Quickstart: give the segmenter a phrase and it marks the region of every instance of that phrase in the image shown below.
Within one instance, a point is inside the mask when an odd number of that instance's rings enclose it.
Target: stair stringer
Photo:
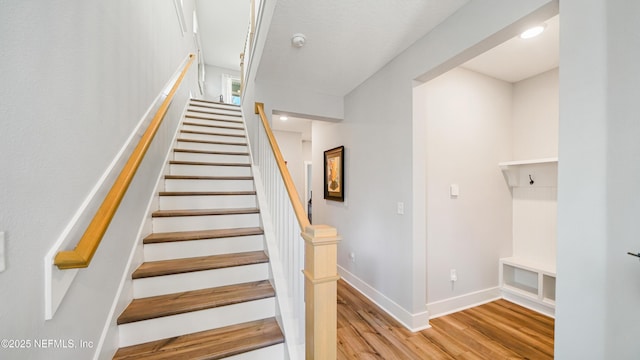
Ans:
[[[276,296],[276,318],[281,328],[285,338],[285,358],[291,360],[305,360],[305,349],[304,326],[304,319],[297,319],[291,309],[294,308],[288,296],[289,291],[284,273],[282,260],[280,259],[272,218],[267,205],[267,201],[260,171],[257,166],[252,166],[252,170],[257,198],[264,235],[266,252],[269,257],[270,275],[270,279],[275,290]]]
[[[126,267],[123,272],[120,284],[117,290],[100,338],[96,346],[96,350],[94,354],[93,360],[111,360],[119,347],[119,340],[120,336],[118,326],[116,322],[118,316],[127,306],[133,299],[133,284],[132,273],[144,262],[143,247],[143,241],[145,237],[152,233],[152,213],[159,209],[160,198],[159,193],[165,190],[165,177],[168,173],[170,168],[169,163],[173,158],[174,153],[173,150],[176,145],[180,130],[189,106],[189,100],[185,104],[174,132],[173,138],[165,156],[162,167],[156,180],[154,190],[148,202],[145,217],[138,231],[136,239],[132,246]]]

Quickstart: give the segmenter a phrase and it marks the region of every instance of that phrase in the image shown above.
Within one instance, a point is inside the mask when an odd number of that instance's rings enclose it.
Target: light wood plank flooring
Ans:
[[[384,359],[388,360],[421,359],[527,359],[537,360],[553,359],[554,333],[554,319],[542,315],[504,300],[496,301],[457,313],[431,320],[432,328],[416,333],[412,333],[382,311],[341,279],[338,284],[338,317],[337,332],[338,342],[337,359]]]

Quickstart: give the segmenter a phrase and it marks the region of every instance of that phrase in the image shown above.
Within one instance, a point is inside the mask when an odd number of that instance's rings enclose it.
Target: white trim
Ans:
[[[174,4],[178,21],[181,31],[181,35],[184,36],[187,31],[186,21],[185,19],[182,0],[174,0]]]
[[[304,167],[304,186],[305,192],[304,197],[304,201],[303,205],[308,218],[309,216],[308,203],[311,198],[309,192],[313,190],[309,187],[309,181],[312,176],[312,173],[310,177],[310,174],[309,167],[312,167],[312,161],[303,161]]]
[[[555,318],[555,308],[551,306],[546,305],[519,295],[505,291],[502,291],[502,298],[523,307],[550,317]]]
[[[417,332],[431,327],[429,324],[429,312],[427,311],[412,314],[389,298],[375,289],[359,278],[342,267],[338,265],[338,272],[342,279],[348,283],[389,315],[395,319],[412,332]]]
[[[240,84],[240,77],[231,74],[223,73],[221,76],[221,86],[223,98],[223,102],[226,104],[233,104],[232,100],[233,96],[233,92],[232,89],[234,80]]]
[[[141,136],[140,130],[151,121],[155,113],[169,93],[175,81],[188,61],[188,56],[179,66],[177,71],[167,82],[160,93],[149,107],[122,147],[78,209],[56,241],[44,257],[44,314],[45,320],[51,320],[64,298],[79,271],[78,269],[66,270],[59,270],[53,263],[55,256],[60,250],[69,249],[72,245],[82,234],[84,226],[88,225],[93,215],[98,210],[100,199],[104,198],[109,190],[108,186],[113,183],[127,160],[126,154],[131,153],[135,145],[134,140]]]
[[[430,320],[438,317],[447,315],[474,307],[488,303],[502,298],[500,288],[499,287],[495,287],[469,293],[454,297],[426,304],[431,315]]]

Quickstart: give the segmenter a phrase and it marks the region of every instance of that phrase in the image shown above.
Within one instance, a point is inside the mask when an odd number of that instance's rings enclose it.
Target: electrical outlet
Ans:
[[[450,272],[450,280],[453,282],[457,281],[457,273],[456,269],[451,269]]]
[[[349,254],[349,258],[352,263],[355,263],[356,261],[356,256],[354,252],[350,252]]]
[[[4,232],[0,232],[0,272],[2,272],[6,269],[5,250],[5,234]]]
[[[397,214],[402,215],[404,214],[404,203],[402,202],[398,202],[397,205]]]

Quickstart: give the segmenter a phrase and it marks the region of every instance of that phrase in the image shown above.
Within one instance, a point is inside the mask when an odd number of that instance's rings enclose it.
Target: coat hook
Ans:
[[[532,185],[534,184],[534,179],[533,181],[532,176],[533,175],[529,174],[529,178],[530,180],[529,184]]]

